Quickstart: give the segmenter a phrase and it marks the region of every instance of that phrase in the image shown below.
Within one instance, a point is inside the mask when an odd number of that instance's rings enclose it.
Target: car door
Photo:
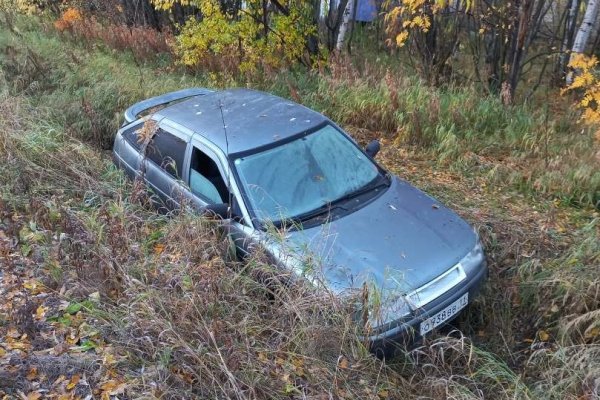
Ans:
[[[145,156],[143,160],[144,166],[144,176],[147,184],[154,196],[154,200],[162,210],[171,210],[179,207],[181,202],[181,184],[185,177],[183,172],[185,167],[186,153],[190,136],[190,132],[182,132],[183,129],[167,121],[162,121],[158,126],[154,135],[146,147]]]
[[[244,204],[240,203],[241,195],[233,178],[225,157],[220,151],[212,146],[209,142],[203,141],[198,134],[192,138],[188,154],[187,170],[186,171],[188,187],[183,193],[187,198],[194,208],[201,211],[209,205],[223,203],[232,204],[234,217],[224,221],[224,226],[233,242],[240,252],[242,256],[247,254],[252,247],[252,243],[257,241],[258,233],[254,228]]]

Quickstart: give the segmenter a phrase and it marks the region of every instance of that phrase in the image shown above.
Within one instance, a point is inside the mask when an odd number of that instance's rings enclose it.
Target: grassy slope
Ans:
[[[126,184],[99,149],[108,148],[123,109],[137,99],[187,86],[228,86],[242,84],[230,78],[191,76],[150,65],[138,65],[127,55],[61,40],[37,25],[29,29],[19,23],[20,34],[0,30],[3,79],[0,147],[7,156],[1,160],[2,253],[5,280],[14,278],[14,291],[23,286],[32,297],[14,297],[0,313],[0,330],[18,329],[19,335],[0,344],[6,350],[19,352],[14,340],[27,341],[26,354],[52,347],[53,351],[16,366],[13,375],[1,376],[5,391],[36,389],[24,377],[32,364],[45,372],[41,387],[47,387],[72,364],[79,375],[87,372],[89,387],[76,386],[75,390],[107,393],[111,382],[126,382],[128,396],[205,397],[286,397],[304,394],[345,397],[386,397],[417,396],[471,398],[560,398],[598,395],[600,255],[598,214],[591,209],[570,207],[569,203],[584,205],[596,202],[599,181],[590,134],[574,135],[573,115],[533,111],[524,107],[505,109],[494,99],[479,99],[471,89],[430,90],[403,76],[387,74],[385,67],[371,66],[365,72],[347,64],[335,64],[330,73],[316,75],[294,72],[242,83],[288,96],[323,111],[346,126],[361,141],[382,136],[385,145],[380,158],[386,166],[451,205],[480,229],[492,264],[489,288],[456,324],[466,335],[439,336],[388,366],[368,357],[340,310],[298,289],[273,293],[250,278],[261,265],[257,259],[244,272],[233,274],[226,267],[225,247],[213,226],[186,214],[168,221],[144,207],[140,192]],[[70,352],[55,350],[74,335],[77,344],[97,347],[68,360]],[[84,310],[71,314],[64,303],[48,301],[86,302]],[[61,318],[31,318],[40,305],[47,308],[44,315]],[[31,281],[43,281],[46,289],[31,291]],[[85,173],[74,173],[83,164]],[[562,108],[557,102],[550,111]]]

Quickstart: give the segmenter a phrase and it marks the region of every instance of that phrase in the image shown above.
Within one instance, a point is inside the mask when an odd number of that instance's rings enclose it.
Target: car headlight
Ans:
[[[376,329],[389,323],[410,315],[411,310],[405,296],[400,294],[396,291],[395,293],[390,292],[384,295],[375,288],[370,288],[368,297],[366,301],[353,301],[354,317],[355,321],[362,323],[366,322],[371,329]]]
[[[393,298],[383,300],[381,304],[369,307],[368,320],[371,327],[376,328],[407,316],[411,313],[410,307],[404,295],[398,295]]]
[[[406,317],[411,314],[413,308],[420,307],[414,305],[420,303],[410,296],[418,296],[424,305],[441,295],[466,278],[466,276],[474,273],[483,264],[484,258],[484,254],[482,245],[478,237],[474,248],[460,260],[458,264],[453,267],[445,274],[440,275],[448,275],[444,281],[432,282],[406,295],[400,294],[397,290],[383,291],[375,289],[370,291],[368,298],[367,304],[355,303],[356,316],[357,321],[363,321],[366,315],[370,327],[376,329],[389,323]],[[457,268],[460,272],[459,277],[455,277],[452,283],[449,281],[450,277],[449,272]],[[429,300],[424,300],[427,296],[426,290],[433,291]],[[445,288],[439,286],[441,285],[452,285]],[[366,307],[367,312],[364,311]]]
[[[485,254],[484,256],[483,247],[478,237],[474,248],[462,259],[461,259],[460,263],[464,270],[467,275],[471,274],[471,273],[481,265],[484,260]]]

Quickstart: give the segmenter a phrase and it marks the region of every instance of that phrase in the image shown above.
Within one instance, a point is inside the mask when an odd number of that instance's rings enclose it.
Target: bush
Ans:
[[[83,40],[88,45],[100,44],[119,51],[130,51],[138,62],[155,59],[162,54],[170,55],[173,38],[169,32],[161,32],[146,26],[129,26],[105,22],[101,23],[93,17],[88,17],[75,8],[68,8],[54,24],[55,28],[60,32],[70,34],[75,40]]]

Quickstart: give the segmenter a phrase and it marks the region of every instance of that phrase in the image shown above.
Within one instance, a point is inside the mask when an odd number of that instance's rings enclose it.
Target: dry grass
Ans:
[[[492,353],[474,345],[470,338],[454,333],[440,337],[387,364],[370,356],[361,345],[345,312],[333,301],[319,297],[303,286],[265,285],[264,281],[252,278],[271,268],[257,260],[241,265],[228,258],[228,246],[216,224],[185,213],[166,218],[129,201],[131,189],[105,174],[108,166],[103,158],[64,135],[42,137],[34,130],[41,118],[23,119],[19,110],[26,107],[27,101],[4,94],[2,109],[15,117],[3,120],[0,144],[11,160],[2,164],[3,182],[4,213],[18,224],[6,232],[21,232],[21,245],[29,246],[32,254],[42,255],[43,265],[60,264],[62,273],[53,276],[47,268],[34,269],[47,286],[58,291],[53,296],[81,301],[97,291],[104,301],[84,314],[86,321],[102,332],[96,354],[84,353],[84,358],[63,355],[53,361],[54,365],[71,365],[71,373],[86,370],[74,366],[84,363],[99,378],[88,381],[100,388],[105,374],[123,376],[128,397],[203,398],[400,398],[413,397],[470,399],[483,398],[537,398],[548,390],[556,399],[597,395],[597,344],[583,342],[571,332],[585,332],[597,318],[584,313],[562,325],[570,341],[534,341],[521,373]],[[25,176],[40,171],[18,197],[9,192],[16,187],[9,180],[13,161],[18,159]],[[507,232],[507,236],[493,239],[512,249],[529,234],[524,225],[521,233],[501,224],[493,229]],[[63,179],[62,174],[85,160],[94,167],[80,179]],[[47,369],[46,361],[32,358],[18,364]],[[48,147],[30,145],[43,137],[46,145],[55,144],[52,157],[43,157]],[[25,320],[14,320],[8,324],[24,329]],[[493,269],[502,280],[502,260]],[[28,221],[34,221],[38,230],[28,232]],[[499,253],[493,252],[492,257],[517,257]],[[33,240],[37,236],[56,239]],[[497,329],[507,329],[501,322]],[[60,294],[60,287],[69,288]]]
[[[79,15],[79,17],[71,20],[64,21],[64,16],[55,23],[55,28],[71,39],[79,42],[83,41],[89,46],[100,44],[119,51],[128,51],[132,53],[135,59],[139,62],[156,59],[158,55],[164,54],[171,55],[171,43],[174,39],[172,34],[168,32],[159,32],[151,28],[143,26],[128,26],[124,24],[105,23],[101,23],[93,17]]]
[[[267,285],[252,278],[262,270],[271,269],[256,260],[242,266],[228,259],[228,242],[223,239],[217,224],[183,213],[168,219],[128,201],[128,186],[115,186],[116,181],[106,181],[106,161],[66,136],[53,136],[55,147],[51,157],[39,157],[44,148],[25,145],[37,137],[31,130],[37,123],[23,120],[18,110],[25,102],[5,94],[0,102],[2,109],[15,117],[3,122],[0,142],[10,157],[2,160],[2,184],[3,212],[11,222],[6,232],[18,232],[20,245],[29,247],[26,254],[39,255],[43,261],[33,271],[49,290],[57,290],[50,296],[81,302],[96,291],[103,300],[102,305],[90,312],[87,322],[102,332],[95,362],[102,364],[102,372],[114,371],[125,378],[129,395],[175,398],[275,398],[301,395],[376,398],[380,389],[401,395],[407,389],[403,384],[393,388],[392,382],[402,382],[402,378],[367,353],[353,331],[353,326],[333,301],[317,297],[306,288]],[[75,168],[83,159],[96,166],[95,174],[84,174],[82,179],[63,179],[60,172]],[[40,172],[17,197],[13,193],[12,177],[25,171],[27,175]],[[115,354],[120,361],[114,366],[100,361],[108,354]],[[25,331],[26,320],[12,319],[9,325]],[[59,265],[62,273],[53,275],[44,265]],[[43,366],[32,358],[22,358],[20,364]],[[113,190],[104,192],[91,189],[110,185]],[[15,159],[20,161],[19,171],[11,167]],[[18,271],[6,265],[5,274]],[[18,387],[1,386],[10,393]],[[70,363],[66,355],[59,362]]]
[[[185,213],[164,217],[145,206],[144,191],[127,183],[98,149],[77,140],[55,116],[66,103],[79,108],[82,102],[59,92],[61,102],[35,103],[37,91],[27,90],[17,95],[8,93],[6,81],[0,80],[0,152],[0,262],[4,274],[42,280],[45,295],[19,303],[1,291],[2,304],[14,305],[14,313],[0,315],[0,338],[11,328],[29,332],[40,341],[35,351],[62,344],[65,337],[50,332],[72,332],[59,322],[40,323],[31,316],[39,305],[48,306],[48,315],[62,315],[57,305],[63,301],[87,304],[74,318],[96,329],[95,351],[68,352],[45,358],[26,353],[10,353],[14,371],[1,378],[0,389],[15,395],[31,365],[47,372],[41,387],[49,387],[55,374],[89,373],[88,386],[79,391],[100,396],[107,380],[123,377],[126,397],[202,398],[509,398],[595,399],[599,396],[598,317],[598,224],[592,210],[577,210],[549,202],[533,202],[506,188],[491,185],[488,174],[465,175],[443,167],[430,152],[404,148],[408,136],[395,143],[395,131],[387,134],[381,156],[386,166],[434,194],[474,222],[484,238],[491,266],[490,287],[456,324],[465,334],[453,332],[439,335],[395,360],[382,362],[367,354],[342,307],[300,285],[286,288],[264,282],[264,276],[277,277],[272,268],[257,259],[241,265],[230,258],[229,245],[216,224]],[[398,108],[423,102],[436,111],[441,122],[449,116],[466,125],[471,116],[447,105],[449,98],[416,88],[404,90],[380,70],[380,95],[373,100],[356,72],[340,70],[325,78],[312,98],[300,91],[296,95],[309,102],[321,95],[336,113],[348,104],[361,142],[381,134],[368,128],[384,126]],[[25,71],[29,86],[44,87],[43,93],[58,92],[42,78],[52,68],[26,69],[17,61],[11,78]],[[413,136],[417,142],[432,129],[422,114],[417,117],[423,131]],[[78,68],[79,79],[95,82],[92,68]],[[463,103],[465,109],[486,109],[471,97]],[[494,154],[473,155],[480,164],[490,161]],[[369,114],[375,114],[379,123],[369,127]],[[393,103],[376,111],[377,101]],[[96,107],[97,118],[105,114]],[[81,137],[90,131],[81,127]]]

